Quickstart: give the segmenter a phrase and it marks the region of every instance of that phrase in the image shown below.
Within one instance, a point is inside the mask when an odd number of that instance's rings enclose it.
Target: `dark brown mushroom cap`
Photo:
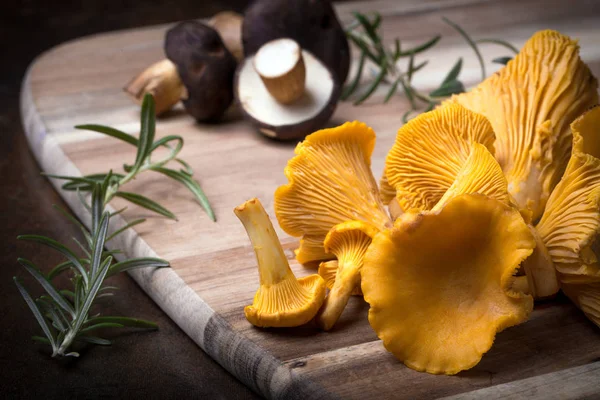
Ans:
[[[233,78],[237,64],[234,57],[227,49],[217,31],[202,23],[195,21],[186,21],[178,24],[167,32],[164,47],[167,58],[177,65],[177,71],[188,92],[188,97],[182,100],[188,113],[199,121],[213,121],[219,118],[233,102]]]
[[[297,0],[293,1],[281,0],[257,0],[246,9],[242,29],[242,39],[245,56],[255,54],[262,45],[272,40],[285,37],[295,40],[302,48],[311,52],[334,72],[337,81],[343,85],[347,77],[350,63],[350,50],[346,36],[333,8],[328,0]]]

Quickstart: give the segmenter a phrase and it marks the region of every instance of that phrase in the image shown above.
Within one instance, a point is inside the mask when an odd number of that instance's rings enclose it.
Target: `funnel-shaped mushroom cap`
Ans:
[[[455,96],[450,101],[458,102],[472,110],[486,116],[490,121],[496,136],[495,155],[507,177],[510,192],[521,208],[530,208],[533,212],[533,220],[538,219],[542,213],[550,194],[562,175],[569,159],[571,144],[569,125],[574,119],[598,101],[597,82],[586,65],[580,60],[578,42],[555,31],[545,30],[536,33],[527,41],[520,53],[501,70],[484,81],[473,91]]]
[[[333,227],[326,237],[324,244],[326,251],[336,255],[338,264],[333,286],[316,318],[316,323],[325,330],[331,329],[343,311],[350,297],[360,283],[360,271],[362,267],[365,254],[372,240],[379,230],[375,227],[362,221],[349,221]]]
[[[396,197],[402,209],[408,211],[412,209],[430,211],[452,185],[471,152],[472,142],[480,143],[493,153],[494,132],[485,117],[472,112],[457,104],[450,104],[429,112],[424,113],[410,121],[399,129],[395,143],[387,156],[385,168],[387,180],[396,189]]]
[[[324,280],[317,274],[297,279],[293,274],[268,216],[258,199],[251,199],[233,210],[243,224],[253,245],[257,260],[260,278],[260,286],[254,297],[253,304],[244,308],[246,319],[254,325],[260,327],[292,327],[304,324],[311,320],[316,314],[324,300],[326,289]]]
[[[391,226],[391,222],[381,202],[376,182],[370,169],[370,160],[375,142],[375,134],[372,129],[360,122],[349,122],[337,127],[318,131],[308,136],[295,149],[296,156],[289,161],[284,171],[290,183],[278,188],[275,194],[275,212],[282,229],[292,236],[303,237],[302,245],[297,253],[298,260],[303,263],[310,261],[324,260],[313,256],[324,254],[322,242],[329,231],[333,226],[346,221],[357,220],[368,221],[380,228]]]
[[[363,297],[370,305],[369,322],[387,349],[412,369],[438,374],[454,374],[474,366],[490,348],[497,332],[525,321],[532,310],[533,302],[531,297],[512,289],[513,275],[522,261],[532,253],[535,242],[521,216],[516,209],[484,196],[474,195],[462,195],[451,200],[438,212],[406,213],[396,221],[393,229],[384,231],[376,235],[366,255],[361,273]]]

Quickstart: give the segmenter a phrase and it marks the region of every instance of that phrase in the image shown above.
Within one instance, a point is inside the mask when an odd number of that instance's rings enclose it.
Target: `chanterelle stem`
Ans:
[[[257,260],[261,285],[267,285],[276,284],[289,277],[289,275],[293,275],[288,262],[269,217],[259,200],[254,198],[235,208],[234,212],[243,224],[252,243]]]

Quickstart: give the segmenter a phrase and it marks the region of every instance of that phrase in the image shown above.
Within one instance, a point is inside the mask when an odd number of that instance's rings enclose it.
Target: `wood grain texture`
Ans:
[[[410,371],[385,351],[366,321],[367,305],[359,298],[353,298],[336,328],[327,334],[310,325],[294,329],[256,329],[243,318],[243,307],[251,302],[258,283],[255,257],[244,230],[231,209],[251,197],[259,197],[274,221],[273,191],[286,180],[282,170],[293,153],[294,144],[269,141],[254,131],[233,108],[223,123],[216,125],[199,125],[178,108],[157,122],[157,135],[181,134],[187,142],[180,156],[193,166],[219,220],[213,225],[185,188],[158,175],[144,175],[127,186],[129,191],[144,193],[159,200],[179,217],[178,223],[149,215],[144,210],[130,206],[113,228],[134,218],[149,217],[147,222],[128,231],[114,246],[127,250],[127,256],[158,256],[171,260],[171,270],[137,271],[132,274],[142,287],[204,350],[256,392],[272,398],[332,397],[357,398],[375,394],[380,398],[429,398],[452,395],[581,366],[600,358],[599,332],[565,299],[537,306],[529,322],[500,333],[493,348],[474,369],[450,378]],[[84,174],[118,168],[135,157],[134,149],[96,134],[73,130],[73,126],[82,123],[99,123],[137,134],[140,109],[121,92],[122,86],[145,66],[162,58],[162,38],[168,25],[93,36],[65,44],[45,53],[31,67],[22,89],[22,115],[30,144],[45,172],[60,174]],[[435,87],[459,55],[466,59],[462,78],[469,84],[477,83],[479,67],[462,39],[439,19],[443,15],[459,23],[475,37],[501,37],[519,46],[537,29],[554,28],[579,39],[583,56],[596,75],[600,75],[600,7],[594,2],[581,1],[575,4],[556,0],[497,1],[463,0],[399,2],[384,0],[340,5],[338,11],[342,21],[349,21],[351,10],[378,10],[384,15],[383,31],[386,38],[402,37],[406,46],[421,42],[437,32],[445,35],[439,48],[427,54],[431,64],[419,75],[418,86]],[[408,103],[399,95],[386,105],[381,104],[382,92],[360,107],[341,102],[331,124],[357,119],[368,123],[377,133],[377,143],[373,156],[374,175],[380,177],[386,152],[391,146]],[[302,276],[315,272],[297,264],[292,255],[297,242],[276,226],[295,274]],[[87,215],[73,194],[60,192],[82,220],[87,221]],[[484,55],[487,60],[507,54],[501,47],[484,46]],[[111,204],[116,210],[126,204],[118,199]]]

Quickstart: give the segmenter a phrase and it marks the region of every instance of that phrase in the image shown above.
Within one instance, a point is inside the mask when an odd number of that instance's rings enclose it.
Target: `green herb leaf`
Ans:
[[[55,204],[54,203],[53,207],[80,229],[85,238],[87,243],[91,248],[91,236],[86,227],[75,217],[70,214],[65,210]]]
[[[126,327],[132,327],[150,329],[158,329],[158,325],[153,322],[140,319],[126,317],[108,316],[102,316],[98,317],[90,318],[85,324],[111,323],[119,324]]]
[[[162,168],[152,168],[152,170],[158,172],[167,176],[179,182],[184,184],[195,196],[207,213],[213,222],[216,221],[216,217],[208,200],[199,183],[187,174],[182,172],[160,167]]]
[[[22,285],[19,281],[17,277],[12,277],[19,291],[32,312],[38,323],[42,329],[53,349],[54,352],[57,348],[56,344],[55,339],[50,328],[47,323],[46,320],[32,298],[27,291]]]
[[[95,235],[97,231],[100,220],[102,216],[102,211],[104,208],[104,196],[102,192],[102,186],[100,183],[96,183],[93,188],[92,195],[92,200],[91,204],[92,210],[91,214],[92,218],[92,233]]]
[[[18,261],[40,284],[56,304],[71,315],[73,317],[75,317],[75,312],[71,304],[66,301],[54,287],[50,281],[41,273],[33,263],[23,258],[19,258]]]
[[[94,279],[90,288],[84,300],[78,313],[78,317],[73,321],[73,330],[76,332],[80,332],[82,326],[88,314],[92,304],[105,278],[110,266],[112,262],[112,257],[109,256],[102,264],[98,270],[98,274]]]
[[[498,39],[481,39],[477,40],[477,43],[490,43],[500,45],[512,51],[516,54],[518,54],[519,50],[514,46],[508,42]]]
[[[364,15],[354,11],[353,15],[361,25],[369,38],[374,44],[380,43],[380,39],[376,31],[376,27],[374,27],[371,23]]]
[[[135,193],[119,191],[115,193],[115,196],[122,198],[132,203],[164,216],[173,220],[177,220],[176,216],[170,211],[161,205],[154,201],[144,196]]]
[[[498,64],[505,65],[510,61],[512,60],[512,57],[499,57],[493,59],[492,62]]]
[[[106,241],[108,242],[109,241],[120,234],[121,233],[130,228],[140,224],[146,221],[146,219],[141,218],[143,219],[137,219],[125,225],[121,228],[117,230],[108,237],[107,237]]]
[[[461,71],[463,62],[462,58],[459,58],[442,82],[443,83],[439,86],[443,86],[451,82],[456,81]]]
[[[365,101],[377,88],[383,80],[386,74],[386,69],[382,68],[375,79],[367,89],[365,93],[362,94],[359,98],[359,99],[354,102],[354,105],[358,105]]]
[[[97,233],[94,235],[93,250],[90,265],[90,269],[91,279],[95,279],[98,269],[101,264],[103,253],[104,246],[107,234],[109,221],[110,219],[108,210],[103,214],[100,220]]]
[[[138,139],[135,137],[119,130],[106,126],[99,125],[93,124],[87,124],[75,126],[76,129],[94,131],[98,133],[101,133],[106,135],[120,140],[137,147],[138,145]]]
[[[140,168],[144,161],[149,155],[154,142],[155,130],[155,105],[151,94],[147,93],[144,97],[141,110],[141,129],[138,150],[134,167],[136,170]]]
[[[352,33],[348,33],[347,36],[362,52],[368,58],[373,62],[379,65],[381,60],[376,56],[372,53],[367,44],[360,38],[354,34]]]
[[[428,94],[432,97],[437,98],[448,97],[454,94],[462,93],[465,91],[464,86],[461,81],[456,80],[448,82],[443,85],[439,88],[433,91]]]
[[[437,44],[441,38],[441,35],[437,35],[435,36],[424,43],[408,50],[399,53],[399,57],[404,57],[414,55],[425,51],[429,49]]]
[[[190,176],[193,176],[193,170],[189,164],[183,160],[178,158],[175,158],[174,161],[177,162],[183,166],[183,169],[181,170],[180,171]]]
[[[80,332],[83,333],[89,332],[97,329],[106,328],[120,328],[124,327],[124,325],[116,323],[110,322],[103,322],[91,325],[82,328]]]
[[[342,100],[345,100],[353,94],[358,86],[361,78],[366,59],[365,53],[362,53],[360,57],[358,66],[356,74],[352,81],[344,90],[341,97]]]
[[[395,93],[396,93],[398,85],[400,81],[400,78],[398,78],[392,85],[386,96],[386,97],[384,100],[384,104],[388,102]]]
[[[79,341],[97,345],[108,346],[112,344],[113,343],[109,340],[98,337],[92,336],[77,336],[76,340]]]
[[[138,268],[160,268],[169,267],[169,262],[165,260],[158,258],[146,257],[141,258],[133,258],[118,262],[112,265],[109,270],[108,276],[112,276],[118,273]]]
[[[483,58],[476,43],[473,40],[460,26],[455,23],[444,17],[443,16],[442,20],[455,29],[468,43],[475,53],[479,62],[481,69],[482,81],[486,78],[485,64],[484,63]]]
[[[88,284],[87,276],[87,272],[84,268],[79,259],[72,251],[65,246],[58,242],[52,239],[43,236],[37,235],[21,235],[16,238],[22,240],[26,240],[36,242],[42,244],[51,248],[63,254],[72,264],[79,272],[84,280],[85,284]]]

